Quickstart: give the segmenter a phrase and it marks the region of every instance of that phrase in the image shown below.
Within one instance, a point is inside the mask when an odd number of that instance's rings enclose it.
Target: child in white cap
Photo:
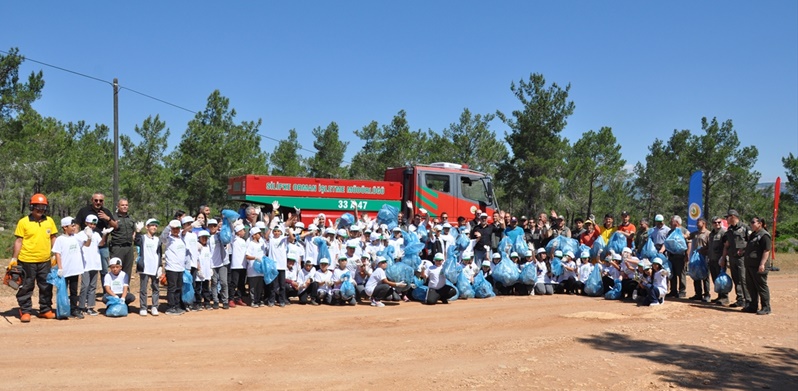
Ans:
[[[250,238],[245,255],[245,264],[247,268],[247,282],[249,286],[251,307],[257,308],[264,304],[264,287],[265,283],[263,278],[263,274],[255,270],[254,266],[255,262],[262,259],[264,255],[263,248],[260,241],[261,237],[261,229],[257,227],[253,227],[249,229]]]
[[[553,295],[554,291],[554,286],[556,283],[552,279],[553,277],[550,271],[550,266],[548,258],[548,254],[545,249],[541,247],[536,250],[536,270],[537,274],[535,284],[535,295]]]
[[[315,306],[319,305],[317,299],[316,301],[318,285],[313,279],[315,277],[316,269],[309,258],[298,272],[297,283],[298,281],[298,293],[299,303],[304,305],[309,303]]]
[[[182,301],[183,272],[186,270],[186,266],[190,267],[190,261],[185,243],[181,236],[181,223],[177,220],[171,220],[169,224],[169,234],[166,238],[164,243],[165,247],[164,253],[166,278],[167,280],[167,299],[168,307],[165,313],[168,315],[181,315],[184,311]]]
[[[232,308],[236,306],[247,306],[243,299],[246,295],[246,287],[247,269],[245,261],[245,256],[248,246],[245,238],[247,234],[244,226],[239,224],[234,227],[235,238],[231,244],[230,277],[229,288],[229,299],[228,306]]]
[[[65,277],[66,282],[69,292],[69,296],[71,317],[81,319],[84,317],[82,312],[78,306],[78,284],[80,275],[82,275],[84,271],[82,252],[75,234],[79,227],[72,217],[64,217],[61,221],[61,226],[64,233],[57,238],[53,244],[52,251],[55,256],[58,268],[58,277]],[[91,230],[88,226],[85,230]]]
[[[99,252],[99,246],[105,246],[105,239],[97,232],[93,232],[99,220],[96,215],[90,214],[85,219],[86,227],[92,231],[84,230],[75,235],[81,249],[83,258],[84,267],[84,271],[81,277],[81,286],[79,294],[79,308],[86,314],[93,316],[98,315],[98,312],[94,310],[96,290],[99,276],[102,269],[102,265],[101,256]]]
[[[140,255],[137,264],[137,270],[139,274],[140,286],[140,291],[139,295],[140,307],[139,313],[142,317],[147,315],[147,291],[149,286],[152,292],[152,306],[150,312],[153,316],[158,316],[159,294],[159,285],[158,280],[162,272],[161,263],[161,256],[162,252],[160,242],[160,237],[155,234],[160,223],[156,219],[150,218],[145,223],[146,235],[138,235],[136,244],[140,249]]]
[[[581,252],[580,256],[581,264],[578,270],[578,279],[575,284],[575,291],[582,295],[586,295],[584,288],[586,282],[593,270],[594,266],[590,261],[590,254],[587,250]]]
[[[576,290],[577,275],[578,269],[574,260],[575,255],[572,251],[567,251],[562,258],[563,270],[563,274],[559,278],[559,279],[563,292],[567,294],[574,294]]]
[[[195,219],[190,216],[184,216],[181,220],[183,230],[181,234],[187,250],[188,258],[187,262],[190,266],[189,267],[193,281],[196,280],[198,267],[199,255],[199,250],[200,246],[198,240],[197,234],[193,232]],[[200,291],[199,293],[195,287],[195,299],[194,304],[186,310],[198,310],[197,303],[201,300]]]
[[[126,305],[132,303],[135,299],[134,295],[129,292],[128,278],[126,274],[122,269],[122,262],[120,258],[114,257],[109,260],[109,273],[107,273],[104,279],[104,290],[103,303],[107,304],[109,296],[116,296],[123,299]]]
[[[404,287],[403,283],[399,283],[388,280],[385,271],[387,268],[387,261],[383,256],[378,256],[377,261],[377,266],[372,273],[367,282],[365,288],[365,292],[371,299],[371,306],[378,307],[383,307],[386,306],[381,301],[387,299],[393,295],[393,291],[395,287]]]
[[[212,256],[209,244],[210,232],[206,230],[201,230],[197,233],[200,246],[198,264],[198,268],[194,286],[197,299],[194,304],[194,308],[198,310],[211,310],[212,293],[210,287],[210,282],[212,278],[211,258]]]
[[[328,304],[332,304],[332,288],[334,284],[333,279],[333,274],[329,269],[329,261],[326,257],[319,260],[319,270],[317,270],[312,280],[318,284],[317,291],[317,298],[318,302],[325,302]]]
[[[423,304],[432,305],[436,304],[439,300],[444,304],[448,304],[448,300],[455,296],[457,293],[455,288],[446,284],[446,278],[443,271],[444,254],[439,252],[435,254],[433,259],[434,265],[422,271],[422,279],[426,279],[428,288],[426,297]]]
[[[350,305],[355,305],[356,301],[355,296],[346,296],[341,291],[341,286],[346,279],[353,283],[353,273],[348,268],[348,258],[346,254],[342,254],[339,257],[338,264],[334,271],[332,280],[334,284],[332,290],[333,302],[339,305],[349,304]]]

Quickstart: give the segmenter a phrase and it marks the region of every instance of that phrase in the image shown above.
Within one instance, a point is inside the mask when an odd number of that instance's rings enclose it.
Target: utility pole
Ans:
[[[118,187],[119,181],[119,135],[118,100],[118,91],[119,93],[118,78],[113,78],[113,102],[114,118],[113,122],[114,140],[114,163],[113,186],[113,205],[116,205],[119,199],[119,191]]]

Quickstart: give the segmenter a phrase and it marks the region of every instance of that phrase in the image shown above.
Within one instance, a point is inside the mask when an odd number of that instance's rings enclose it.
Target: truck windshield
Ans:
[[[461,189],[461,195],[466,198],[480,203],[480,205],[484,204],[489,205],[492,203],[485,183],[482,178],[476,177],[462,176],[460,181]]]

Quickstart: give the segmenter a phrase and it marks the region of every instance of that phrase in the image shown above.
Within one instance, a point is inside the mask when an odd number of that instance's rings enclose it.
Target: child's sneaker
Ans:
[[[637,290],[634,290],[632,293],[632,300],[636,301],[638,298],[638,294]]]
[[[154,316],[158,316],[159,314],[157,307],[152,307],[151,310],[151,315]]]
[[[139,314],[141,315],[139,316],[143,316],[146,317],[147,315],[147,309],[145,308],[141,308]]]
[[[254,303],[250,306],[253,308],[258,308],[260,305],[258,303]]]
[[[219,309],[219,304],[218,302],[214,302],[212,306],[212,307],[214,310]]]
[[[90,316],[96,316],[100,314],[92,308],[88,308],[86,311],[86,313]]]

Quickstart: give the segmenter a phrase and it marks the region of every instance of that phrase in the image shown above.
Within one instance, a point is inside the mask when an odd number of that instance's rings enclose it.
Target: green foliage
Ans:
[[[303,176],[307,175],[307,169],[305,159],[298,153],[302,146],[298,141],[298,136],[295,129],[291,129],[287,140],[281,140],[275,148],[273,152],[270,156],[271,170],[271,175],[294,176]]]
[[[350,177],[358,179],[367,179],[382,180],[385,169],[393,167],[402,167],[422,163],[430,163],[429,159],[445,156],[440,152],[444,151],[437,146],[430,146],[429,142],[430,136],[420,130],[411,131],[404,110],[400,110],[390,123],[379,127],[377,122],[373,121],[362,129],[354,131],[365,143],[364,147],[356,154],[350,167]],[[441,139],[432,135],[433,140]],[[430,130],[429,134],[434,134]]]
[[[13,234],[13,229],[6,229],[0,233],[0,259],[11,258],[13,249],[13,244],[16,238]]]
[[[41,92],[44,86],[43,72],[39,71],[38,73],[31,72],[26,83],[21,83],[19,75],[19,67],[24,60],[24,56],[19,55],[19,48],[10,48],[7,55],[0,55],[0,119],[4,120],[14,117],[14,115],[29,109],[31,104],[41,96]]]
[[[339,129],[337,123],[331,122],[326,128],[316,127],[312,132],[316,139],[313,144],[317,151],[315,155],[308,160],[308,168],[311,176],[319,178],[341,178],[346,176],[346,170],[342,165],[343,159],[348,143],[340,141],[339,134]]]
[[[621,147],[617,142],[611,128],[603,127],[597,132],[592,130],[585,132],[582,136],[573,146],[571,153],[565,157],[566,166],[567,190],[576,201],[573,205],[578,208],[582,205],[587,208],[581,216],[587,216],[593,213],[594,200],[601,197],[606,203],[619,198],[617,194],[605,194],[613,184],[627,180],[626,176],[621,174],[626,163],[620,152]],[[608,212],[614,209],[603,209]]]
[[[567,124],[567,118],[573,113],[575,106],[568,98],[570,84],[563,89],[554,83],[548,87],[542,74],[531,74],[528,81],[520,80],[518,85],[511,83],[511,90],[522,105],[521,109],[512,111],[512,119],[498,111],[497,116],[510,127],[511,132],[505,137],[513,153],[501,163],[497,176],[498,184],[504,188],[505,194],[502,204],[518,205],[516,209],[529,214],[533,211],[543,210],[545,205],[553,205],[560,191],[560,183],[558,179],[563,169],[563,158],[568,148],[568,141],[559,135]]]
[[[782,162],[785,169],[785,173],[787,181],[785,184],[785,189],[786,187],[788,193],[793,199],[798,200],[798,159],[790,152],[789,155],[782,158]]]
[[[219,206],[226,204],[228,177],[249,174],[268,174],[267,154],[261,151],[258,130],[262,120],[234,123],[236,112],[229,107],[229,101],[217,89],[209,96],[205,110],[199,113],[189,122],[187,130],[183,134],[180,144],[167,160],[167,167],[175,172],[174,188],[184,191],[182,203],[192,211],[203,204]]]
[[[508,155],[507,147],[497,139],[496,135],[490,128],[490,123],[496,116],[492,114],[483,115],[479,114],[473,115],[467,107],[461,114],[459,122],[450,124],[448,128],[443,130],[443,135],[440,140],[430,138],[431,146],[447,152],[445,158],[439,160],[466,164],[472,169],[483,172],[493,176],[497,173],[500,163],[506,159]]]
[[[120,160],[120,195],[127,198],[131,205],[135,207],[132,213],[142,219],[160,214],[170,214],[170,204],[175,193],[170,185],[173,179],[170,171],[166,169],[164,160],[170,132],[165,123],[157,116],[145,118],[141,126],[135,126],[134,131],[141,139],[138,145],[134,144],[130,137],[126,135],[120,135],[120,142],[122,153]]]

